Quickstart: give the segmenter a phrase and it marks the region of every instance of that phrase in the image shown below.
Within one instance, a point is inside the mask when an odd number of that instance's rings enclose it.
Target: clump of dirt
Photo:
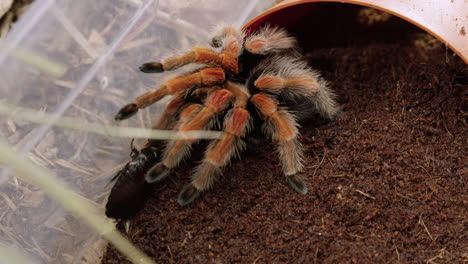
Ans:
[[[132,220],[128,236],[135,244],[158,262],[167,263],[427,263],[460,263],[468,259],[467,204],[467,156],[468,66],[443,45],[422,51],[415,43],[420,43],[420,37],[428,35],[394,17],[353,31],[353,36],[342,36],[340,45],[308,45],[310,39],[300,39],[305,46],[312,65],[322,72],[337,93],[345,114],[332,122],[317,118],[301,127],[301,139],[306,155],[306,168],[303,175],[309,186],[308,195],[296,194],[287,184],[274,151],[274,143],[250,150],[225,170],[224,177],[214,188],[188,207],[180,207],[176,201],[178,193],[188,181],[193,164],[188,164],[177,170],[170,179],[156,186],[142,211]],[[124,257],[110,247],[101,263],[127,263]],[[293,30],[299,37],[305,35]]]

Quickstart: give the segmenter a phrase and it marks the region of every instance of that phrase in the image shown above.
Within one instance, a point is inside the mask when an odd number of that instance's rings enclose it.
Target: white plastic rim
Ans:
[[[468,1],[464,0],[339,0],[286,0],[251,20],[244,27],[246,28],[258,21],[271,14],[288,7],[300,4],[318,2],[334,2],[354,4],[370,7],[390,13],[414,24],[434,36],[451,49],[468,64]]]

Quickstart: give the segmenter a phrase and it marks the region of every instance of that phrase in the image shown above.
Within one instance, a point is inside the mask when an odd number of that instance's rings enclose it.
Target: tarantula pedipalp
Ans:
[[[223,120],[223,138],[212,141],[208,146],[203,160],[193,173],[191,183],[185,186],[179,195],[178,202],[183,206],[195,200],[201,192],[210,188],[217,177],[234,156],[238,156],[245,148],[244,138],[259,130],[276,142],[280,161],[285,175],[289,183],[297,192],[306,194],[307,186],[298,174],[303,169],[303,154],[298,138],[298,123],[317,112],[327,118],[333,118],[339,111],[333,94],[319,74],[308,66],[305,59],[298,50],[295,38],[288,36],[285,30],[266,26],[246,36],[246,32],[227,25],[212,41],[211,47],[196,47],[189,53],[179,56],[172,57],[161,62],[151,62],[143,64],[140,68],[141,72],[154,73],[173,70],[192,63],[207,65],[193,72],[166,80],[162,87],[138,97],[131,103],[123,107],[115,116],[115,120],[123,120],[135,114],[139,110],[169,95],[174,95],[155,128],[183,131],[210,129],[214,128],[219,120]],[[145,175],[146,182],[154,182],[164,178],[189,154],[191,146],[196,140],[190,139],[179,139],[168,142],[162,155],[162,160],[154,165]]]

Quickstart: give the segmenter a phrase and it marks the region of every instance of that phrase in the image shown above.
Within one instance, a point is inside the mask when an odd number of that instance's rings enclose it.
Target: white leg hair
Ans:
[[[287,32],[283,29],[277,27],[265,26],[248,37],[245,42],[245,48],[252,53],[257,54],[269,54],[289,49],[293,49],[297,46],[296,39],[293,37],[288,36]]]
[[[298,103],[305,102],[309,102],[315,109],[318,113],[327,118],[332,119],[339,113],[340,109],[335,101],[336,96],[329,87],[328,83],[321,77],[319,73],[308,66],[306,62],[299,59],[293,56],[274,56],[265,60],[256,67],[263,70],[257,80],[267,77],[279,77],[285,80],[290,79],[296,81],[284,82],[282,87],[274,87],[266,89],[269,92],[281,96],[287,100]]]

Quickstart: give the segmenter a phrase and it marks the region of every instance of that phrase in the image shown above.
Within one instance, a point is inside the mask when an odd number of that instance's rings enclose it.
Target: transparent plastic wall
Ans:
[[[222,22],[241,26],[251,17],[270,7],[273,1],[232,0],[228,1],[208,0],[173,1],[167,0],[79,0],[36,0],[30,9],[16,25],[0,47],[0,103],[50,113],[57,117],[71,117],[83,122],[105,125],[117,125],[112,118],[119,108],[140,94],[157,87],[167,75],[163,74],[154,75],[139,73],[138,66],[144,62],[155,60],[181,50],[188,50],[194,44],[207,43],[210,38],[210,31]],[[43,191],[20,180],[8,168],[8,164],[1,164],[0,181],[0,243],[20,248],[42,263],[97,263],[106,245],[95,233],[49,198]],[[110,188],[109,180],[129,158],[129,140],[19,121],[8,116],[0,116],[0,135],[14,145],[17,151],[64,180],[80,195],[103,208]],[[163,105],[159,104],[139,112],[134,118],[117,124],[124,126],[151,127]],[[64,72],[55,76],[43,71],[38,65],[32,65],[8,53],[26,53],[34,54],[25,57],[40,56],[47,61],[63,66]]]

